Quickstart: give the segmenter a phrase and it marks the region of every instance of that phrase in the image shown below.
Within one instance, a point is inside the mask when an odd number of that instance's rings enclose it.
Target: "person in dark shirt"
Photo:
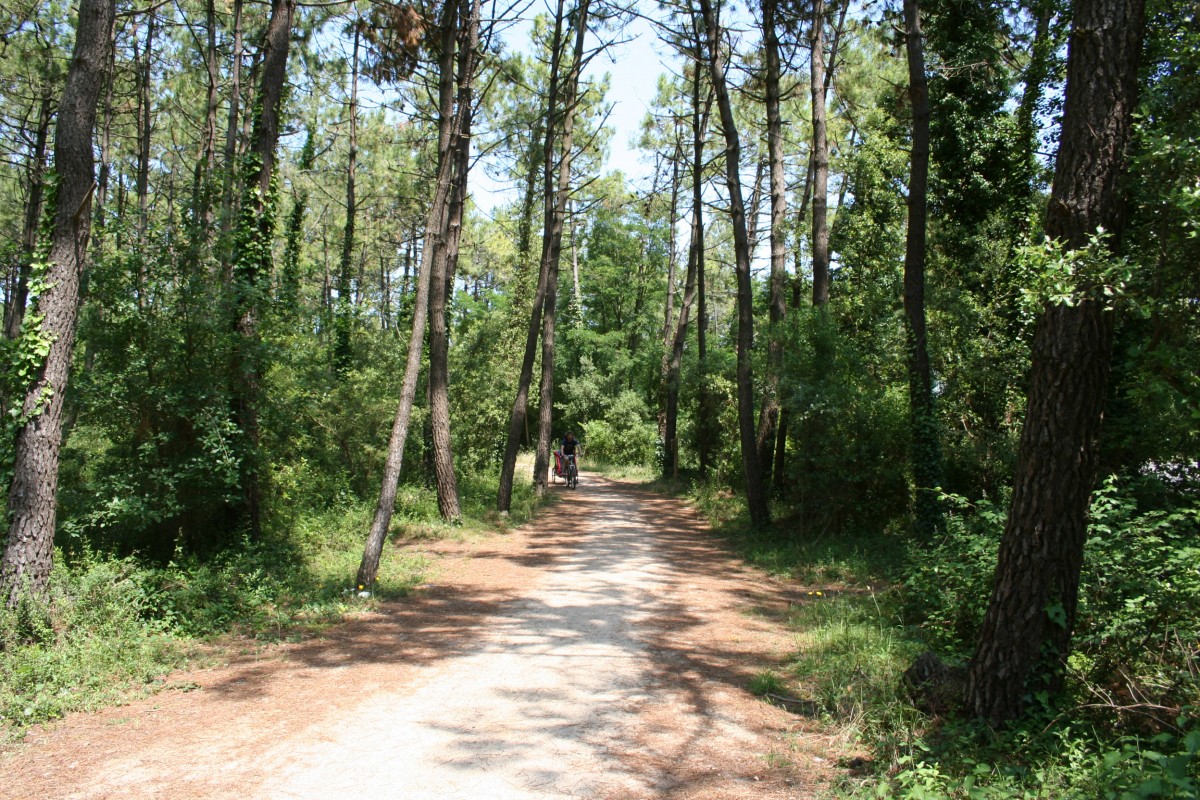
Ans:
[[[561,476],[565,475],[565,456],[575,456],[578,460],[578,455],[581,448],[572,431],[568,431],[565,435],[562,441],[561,447],[555,451],[556,461],[556,475]]]

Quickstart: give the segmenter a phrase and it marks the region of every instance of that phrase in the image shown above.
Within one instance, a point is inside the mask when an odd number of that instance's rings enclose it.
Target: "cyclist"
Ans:
[[[568,431],[565,435],[562,441],[561,447],[555,451],[556,463],[556,474],[560,476],[565,476],[565,456],[578,457],[580,446],[572,431]]]

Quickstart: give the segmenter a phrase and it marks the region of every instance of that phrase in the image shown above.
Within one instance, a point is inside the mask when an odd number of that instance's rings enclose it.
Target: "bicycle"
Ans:
[[[578,470],[576,462],[576,457],[574,454],[564,455],[565,466],[564,469],[566,481],[568,488],[573,490],[578,486]]]

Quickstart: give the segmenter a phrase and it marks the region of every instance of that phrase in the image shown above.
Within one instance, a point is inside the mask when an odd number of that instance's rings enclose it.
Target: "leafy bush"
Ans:
[[[129,560],[101,560],[90,556],[72,568],[58,558],[46,597],[27,597],[14,611],[0,607],[0,729],[14,729],[117,699],[181,663],[186,650],[164,632],[163,627],[143,616],[147,599],[136,564]]]
[[[960,496],[942,495],[946,511],[946,532],[940,540],[930,544],[911,543],[907,557],[909,568],[902,589],[904,617],[917,626],[929,647],[937,651],[965,655],[975,643],[991,591],[1000,540],[1005,522],[1005,507],[985,500],[972,504]]]
[[[588,458],[597,462],[615,464],[649,465],[653,463],[658,437],[656,426],[650,420],[650,412],[643,399],[635,392],[626,390],[608,403],[602,419],[583,422],[585,452]]]

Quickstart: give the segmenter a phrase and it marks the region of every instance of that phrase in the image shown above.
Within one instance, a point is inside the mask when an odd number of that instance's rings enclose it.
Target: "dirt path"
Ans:
[[[331,629],[321,639],[273,648],[227,667],[172,676],[168,682],[194,691],[167,691],[143,701],[93,714],[77,714],[30,735],[21,749],[0,759],[0,798],[372,798],[502,800],[565,798],[816,798],[832,767],[828,744],[812,724],[755,699],[744,689],[753,675],[784,656],[792,643],[779,621],[795,590],[746,569],[717,547],[698,520],[678,502],[587,475],[579,491],[530,529],[480,542],[412,546],[438,555],[442,568],[434,583],[406,600]]]

